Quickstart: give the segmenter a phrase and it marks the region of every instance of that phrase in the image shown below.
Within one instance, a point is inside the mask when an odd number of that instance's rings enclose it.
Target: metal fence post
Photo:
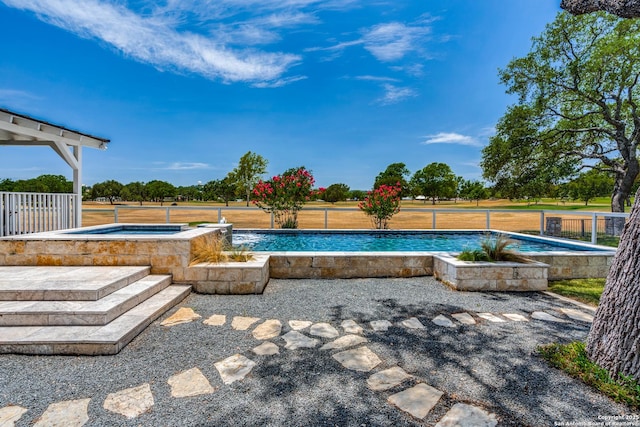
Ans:
[[[222,219],[222,208],[218,208],[218,217],[217,222],[220,223]]]
[[[324,210],[324,228],[327,229],[328,227],[328,210],[326,207]]]
[[[118,218],[118,206],[115,206],[114,209],[114,223],[118,223],[119,219]]]
[[[597,213],[594,212],[592,215],[592,222],[591,239],[591,243],[593,244],[597,244]]]
[[[432,212],[432,229],[436,229],[436,212],[434,209]]]
[[[491,229],[490,224],[490,212],[488,209],[486,212],[486,228],[487,230]]]
[[[274,229],[274,216],[273,212],[271,212],[270,219],[270,228],[273,229]]]
[[[166,207],[166,223],[170,223],[170,207]]]
[[[541,211],[540,214],[540,235],[543,236],[544,234],[544,211]]]

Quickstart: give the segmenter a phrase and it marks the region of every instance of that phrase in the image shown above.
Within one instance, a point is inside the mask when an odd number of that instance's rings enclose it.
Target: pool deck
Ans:
[[[17,420],[17,426],[33,425],[38,419],[43,425],[55,419],[62,425],[111,426],[115,425],[246,426],[266,425],[419,426],[449,425],[451,418],[464,425],[539,427],[574,422],[598,422],[600,416],[633,415],[633,411],[605,397],[579,381],[547,365],[536,353],[537,345],[586,339],[593,311],[542,293],[473,293],[453,291],[430,277],[405,279],[271,280],[263,295],[228,296],[192,294],[153,323],[117,355],[106,357],[80,357],[0,355],[3,374],[0,378],[0,420]]]

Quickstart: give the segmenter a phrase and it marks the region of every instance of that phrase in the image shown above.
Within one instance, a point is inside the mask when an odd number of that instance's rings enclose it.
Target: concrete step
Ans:
[[[116,354],[152,322],[169,309],[177,304],[190,293],[191,286],[171,285],[151,297],[120,316],[108,324],[100,326],[0,326],[0,353],[34,354],[41,355],[63,354],[74,355],[101,355]]]
[[[77,266],[73,267],[55,266],[0,266],[0,301],[96,301],[150,274],[150,266],[117,266],[109,267]]]
[[[0,326],[50,326],[73,325],[105,325],[121,315],[167,287],[171,284],[171,275],[148,275],[96,301],[0,301]],[[125,277],[119,280],[124,281]]]

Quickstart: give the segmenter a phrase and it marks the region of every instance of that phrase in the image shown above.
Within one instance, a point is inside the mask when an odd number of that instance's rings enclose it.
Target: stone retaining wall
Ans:
[[[428,276],[433,274],[433,256],[429,254],[401,252],[385,253],[376,252],[360,253],[332,252],[282,252],[271,254],[270,265],[270,277],[275,278],[323,278],[327,279],[350,278],[397,277],[409,277]]]
[[[539,262],[525,263],[503,262],[475,262],[461,261],[454,257],[446,255],[439,255],[434,257],[434,274],[438,279],[457,290],[470,291],[537,291],[546,290],[548,285],[547,270],[549,265]]]
[[[589,278],[606,278],[612,262],[614,254],[598,254],[598,255],[587,253],[569,253],[571,254],[526,255],[532,260],[544,263],[549,265],[548,276],[548,280],[559,280]]]

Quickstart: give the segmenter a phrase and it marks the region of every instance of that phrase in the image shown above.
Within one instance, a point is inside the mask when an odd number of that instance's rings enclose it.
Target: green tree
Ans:
[[[176,188],[170,183],[164,181],[158,180],[152,180],[145,184],[145,191],[150,199],[154,201],[159,201],[162,207],[165,198],[174,197],[176,194]]]
[[[414,196],[424,196],[431,199],[434,206],[437,199],[454,197],[456,193],[457,183],[457,178],[448,165],[444,163],[438,163],[434,162],[415,172],[410,183]]]
[[[337,184],[332,184],[327,188],[323,194],[324,200],[328,202],[333,203],[340,201],[344,201],[348,198],[350,190],[349,186],[345,184],[341,183],[335,183]]]
[[[367,192],[363,190],[350,190],[349,193],[348,197],[349,199],[359,201],[364,200],[367,194]]]
[[[229,173],[224,179],[210,181],[204,185],[204,192],[208,200],[220,200],[224,201],[225,205],[229,207],[229,201],[234,200],[237,194],[237,187],[233,175]]]
[[[250,199],[252,190],[260,179],[266,172],[268,161],[258,154],[249,151],[243,155],[240,159],[237,167],[233,170],[231,175],[237,184],[238,192],[246,196],[246,206],[249,206]]]
[[[120,196],[123,186],[120,182],[113,180],[108,180],[103,182],[94,184],[92,187],[91,194],[92,198],[95,199],[100,197],[104,197],[108,199],[111,205],[113,205],[116,199]]]
[[[1,180],[0,181],[0,191],[8,192],[13,191],[14,191],[15,183],[13,180],[6,178]]]
[[[400,182],[401,190],[401,197],[410,194],[408,179],[410,175],[410,172],[404,163],[392,163],[382,172],[377,175],[374,182],[374,189],[378,188],[382,185],[395,186]]]
[[[614,180],[608,174],[597,169],[591,169],[579,175],[579,176],[568,184],[569,196],[573,199],[578,199],[584,201],[587,207],[588,202],[596,197],[604,196],[608,196]]]
[[[640,170],[637,157],[637,150],[640,137],[639,83],[640,79],[640,20],[624,20],[601,13],[576,17],[561,12],[540,37],[535,38],[530,53],[524,57],[515,59],[499,74],[508,92],[519,96],[518,104],[510,107],[497,126],[497,132],[483,152],[482,166],[485,178],[499,184],[502,179],[513,177],[525,183],[534,177],[551,183],[573,175],[578,167],[588,167],[598,161],[614,177],[611,204],[612,212],[624,212],[624,203]]]
[[[638,190],[628,221],[621,236],[617,251],[612,262],[598,308],[587,339],[587,352],[590,359],[598,365],[606,369],[613,378],[617,379],[620,375],[630,376],[640,381],[640,359],[638,355],[638,343],[640,339],[640,277],[640,190]],[[562,6],[575,13],[586,13],[602,8],[624,16],[640,16],[640,3],[636,1],[610,0],[603,0],[595,2],[580,2],[576,0],[563,0]],[[636,110],[632,95],[635,84],[627,92],[627,105],[633,112]],[[631,40],[636,50],[638,44],[634,37],[624,37],[623,44]],[[623,111],[621,103],[611,103],[621,108],[613,110],[616,118]],[[635,147],[625,147],[624,145],[619,147],[624,150],[630,149],[635,156]],[[638,25],[635,21],[627,21],[627,25]],[[619,72],[624,75],[627,71],[622,68]],[[606,62],[603,62],[603,73],[606,68]],[[619,92],[619,99],[623,92]]]
[[[480,200],[488,199],[489,195],[489,191],[481,181],[462,180],[459,184],[459,191],[460,197],[466,200],[476,201],[476,206],[478,206]]]
[[[147,196],[144,183],[137,181],[125,184],[121,192],[121,196],[123,200],[133,201],[138,202],[142,206],[143,201],[147,199]]]

